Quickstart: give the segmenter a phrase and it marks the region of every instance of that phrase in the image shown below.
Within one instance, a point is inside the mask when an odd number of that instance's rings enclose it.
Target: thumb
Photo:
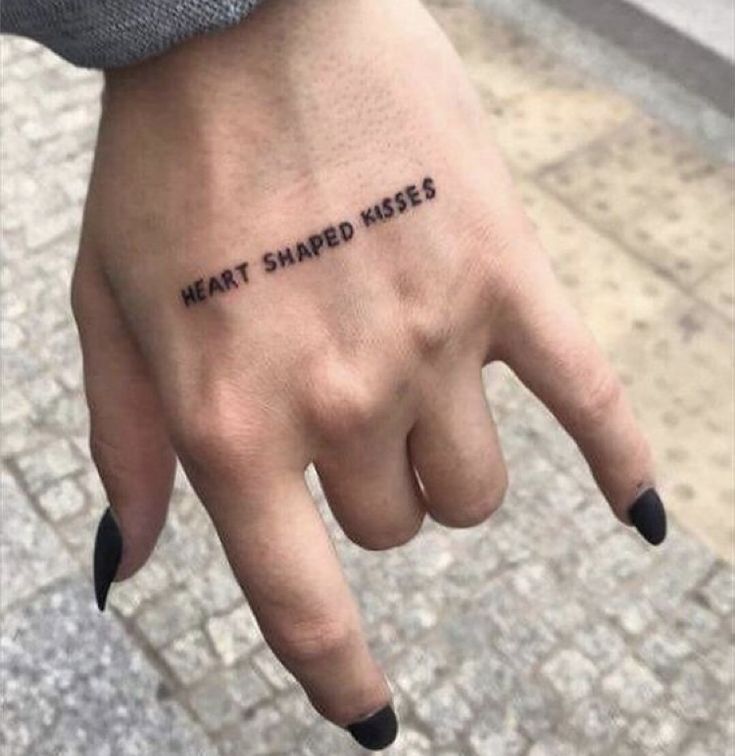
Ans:
[[[72,306],[79,333],[83,355],[85,391],[90,414],[90,451],[111,505],[100,520],[95,544],[94,565],[95,594],[100,611],[104,609],[111,583],[131,576],[145,563],[154,547],[165,520],[173,483],[176,459],[168,438],[157,393],[142,356],[125,323],[95,256],[88,250],[82,250],[79,255],[72,285]]]

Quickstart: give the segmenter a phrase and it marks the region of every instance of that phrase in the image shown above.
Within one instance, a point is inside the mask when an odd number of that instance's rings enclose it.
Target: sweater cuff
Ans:
[[[2,31],[28,37],[42,44],[77,66],[106,69],[129,65],[160,54],[180,42],[193,36],[234,25],[250,13],[261,0],[3,0],[0,27]]]

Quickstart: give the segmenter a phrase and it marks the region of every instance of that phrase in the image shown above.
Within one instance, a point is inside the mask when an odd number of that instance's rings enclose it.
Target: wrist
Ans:
[[[292,153],[313,154],[312,164],[322,166],[338,154],[341,160],[356,157],[367,142],[379,142],[399,155],[411,154],[416,146],[395,143],[396,124],[402,121],[417,123],[436,112],[431,103],[444,100],[442,84],[457,98],[463,78],[452,49],[418,0],[266,0],[242,23],[218,34],[203,35],[185,43],[161,57],[108,73],[103,115],[107,131],[127,132],[116,144],[151,145],[156,149],[185,150],[200,160],[237,153],[240,165],[272,173],[272,168],[301,162]],[[226,169],[227,160],[212,160],[218,171]],[[433,68],[440,70],[441,78],[431,73]]]
[[[223,31],[201,35],[181,43],[163,55],[128,67],[106,71],[106,103],[135,99],[140,106],[148,105],[159,110],[185,108],[189,115],[200,110],[228,107],[241,109],[244,103],[250,111],[265,105],[274,106],[301,93],[308,87],[337,73],[329,67],[351,54],[360,59],[360,48],[375,44],[379,36],[387,31],[388,20],[383,16],[380,29],[375,28],[382,14],[376,12],[384,3],[380,0],[311,0],[302,3],[291,0],[267,0],[242,22]],[[419,5],[413,0],[398,0],[397,5]]]

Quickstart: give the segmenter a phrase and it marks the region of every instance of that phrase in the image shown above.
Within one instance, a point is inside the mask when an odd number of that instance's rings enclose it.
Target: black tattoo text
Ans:
[[[265,274],[274,274],[282,270],[323,256],[331,250],[350,243],[360,228],[368,229],[388,222],[436,198],[437,192],[434,180],[427,176],[417,185],[409,185],[394,194],[384,197],[374,204],[360,211],[353,221],[344,220],[278,249],[266,251],[251,268],[251,261],[243,261],[218,273],[199,278],[180,290],[183,306],[188,307],[204,302],[210,298],[228,293],[250,284],[253,272],[259,270]]]

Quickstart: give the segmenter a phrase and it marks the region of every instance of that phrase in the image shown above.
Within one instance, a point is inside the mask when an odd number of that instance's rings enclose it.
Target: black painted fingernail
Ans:
[[[649,488],[640,495],[629,510],[630,520],[643,538],[653,545],[658,545],[665,540],[667,529],[667,522],[666,513],[662,502],[655,489]]]
[[[369,717],[365,719],[352,724],[347,728],[355,740],[366,749],[378,751],[386,748],[395,741],[398,730],[398,722],[393,707],[389,704]]]
[[[94,581],[96,601],[100,611],[104,611],[108,593],[117,572],[122,554],[123,541],[121,533],[109,507],[99,522],[96,536],[94,554]]]

